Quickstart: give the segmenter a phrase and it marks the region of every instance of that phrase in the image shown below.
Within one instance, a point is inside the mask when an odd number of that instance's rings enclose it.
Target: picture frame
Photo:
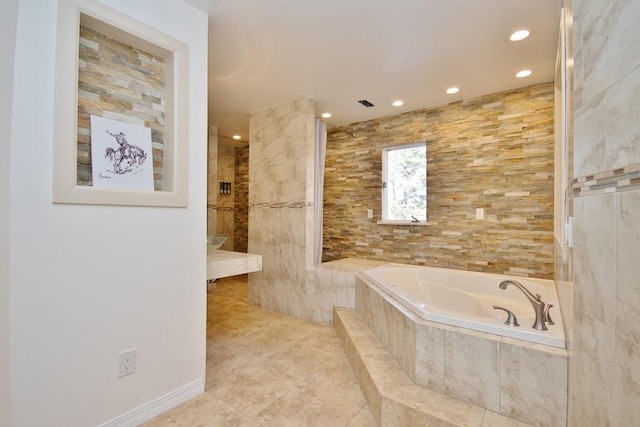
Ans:
[[[88,204],[138,206],[188,207],[188,80],[189,72],[187,44],[104,4],[89,0],[60,0],[58,8],[55,91],[53,185],[52,192],[53,203]],[[159,188],[152,191],[121,188],[101,188],[90,185],[80,185],[78,181],[78,139],[79,71],[80,29],[81,25],[126,45],[162,59],[164,63],[164,83],[162,105],[162,145],[163,159],[161,168]]]

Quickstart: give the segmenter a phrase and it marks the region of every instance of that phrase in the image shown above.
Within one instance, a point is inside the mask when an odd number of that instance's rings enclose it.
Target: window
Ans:
[[[427,168],[426,145],[425,141],[413,144],[384,148],[383,153],[383,178],[382,191],[383,209],[382,222],[406,222],[415,223],[419,221],[426,222],[426,205],[427,187],[426,174]]]

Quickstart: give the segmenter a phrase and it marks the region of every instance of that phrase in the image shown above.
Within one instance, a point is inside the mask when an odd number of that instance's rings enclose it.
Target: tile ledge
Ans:
[[[403,413],[409,416],[412,420],[423,419],[427,424],[435,422],[439,424],[450,426],[483,426],[487,413],[491,412],[491,417],[497,417],[509,423],[523,427],[527,425],[474,405],[416,385],[397,386],[398,378],[413,382],[397,363],[392,373],[388,366],[383,375],[377,375],[371,366],[367,366],[368,357],[363,357],[359,348],[366,342],[379,340],[354,309],[334,307],[334,319],[333,323],[358,380],[362,384],[361,374],[368,376],[373,383],[377,396],[370,396],[365,393],[369,406],[373,408],[377,405],[371,400],[375,399],[379,401],[380,413],[371,410],[379,426],[383,419],[388,422],[387,417],[393,416],[385,411],[390,407],[399,406],[403,409]],[[392,378],[396,386],[385,385],[385,378]],[[357,328],[357,333],[349,334],[349,329]],[[395,420],[398,425],[402,425],[402,420]],[[347,336],[340,333],[339,329],[344,331]],[[363,366],[355,366],[358,361]],[[389,358],[393,357],[385,350]]]

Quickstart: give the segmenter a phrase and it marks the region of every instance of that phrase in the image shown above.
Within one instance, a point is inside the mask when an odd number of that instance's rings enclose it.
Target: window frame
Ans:
[[[427,216],[428,212],[426,199],[428,195],[427,183],[426,180],[428,163],[427,160],[427,145],[426,141],[418,141],[416,142],[399,145],[384,147],[382,151],[382,170],[381,199],[381,207],[382,205],[381,215],[382,219],[377,222],[377,224],[406,225],[426,225],[428,218]],[[390,152],[406,149],[414,148],[417,147],[424,147],[425,151],[425,219],[417,221],[409,220],[389,219],[387,216],[388,196],[387,187],[389,167],[388,156]]]

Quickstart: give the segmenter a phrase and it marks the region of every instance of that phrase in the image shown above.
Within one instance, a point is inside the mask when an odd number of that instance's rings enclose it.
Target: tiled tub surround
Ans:
[[[340,132],[329,132],[327,144],[324,196],[324,261],[351,257],[549,279],[553,279],[553,206],[554,140],[553,85],[548,83],[481,97],[436,108],[417,111],[345,126],[356,138]],[[381,207],[381,154],[383,147],[404,144],[417,141],[427,141],[428,226],[378,225]],[[476,208],[485,208],[485,220],[476,220]],[[374,209],[374,219],[367,219],[367,209]]]
[[[328,324],[332,319],[334,306],[354,308],[356,299],[355,290],[355,279],[357,273],[363,271],[386,264],[385,262],[362,259],[350,258],[346,259],[323,263],[306,272],[306,280],[305,284],[307,289],[314,289],[317,303],[311,309],[313,313],[312,319],[318,321]]]
[[[359,273],[356,278],[356,310],[415,384],[526,423],[545,426],[565,426],[567,402],[567,350],[552,347],[423,320],[384,292]]]
[[[566,348],[562,318],[555,285],[553,281],[538,279],[524,279],[494,274],[418,266],[413,266],[391,263],[361,272],[365,277],[373,282],[381,289],[423,319],[445,324],[527,341],[562,348]],[[512,283],[502,290],[498,285],[506,280],[517,281],[533,294],[538,294],[545,303],[554,322],[546,324],[546,330],[540,331],[532,327],[536,321],[534,309],[523,293]],[[511,311],[517,319],[519,326],[506,325],[507,316],[505,312],[496,310],[493,306],[503,307]]]
[[[494,412],[415,384],[354,309],[334,307],[334,328],[343,345],[346,356],[357,379],[370,408],[370,412],[378,426],[393,427],[419,426],[466,427],[526,427],[530,425],[501,415]]]

